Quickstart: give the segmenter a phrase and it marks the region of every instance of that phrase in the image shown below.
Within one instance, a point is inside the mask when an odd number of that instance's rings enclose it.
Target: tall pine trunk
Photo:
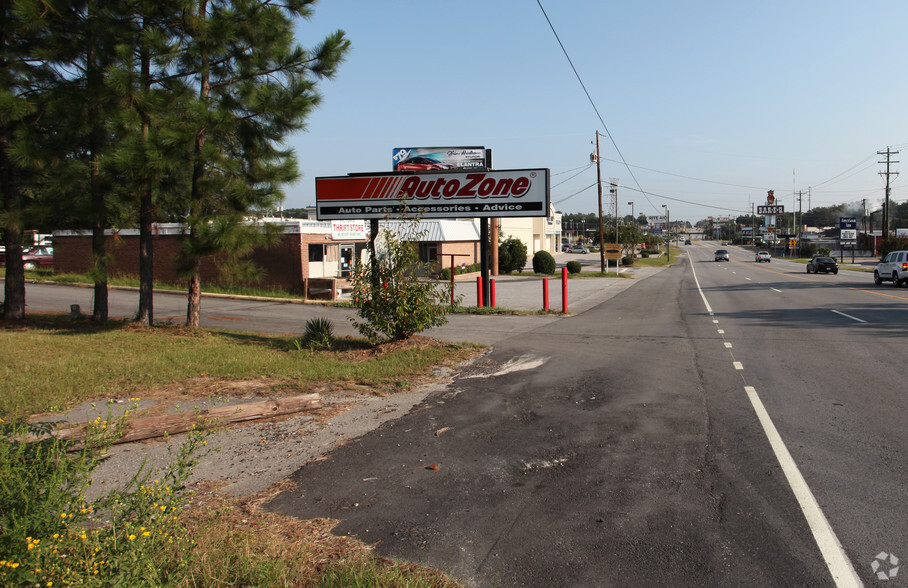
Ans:
[[[192,222],[201,222],[203,205],[202,182],[204,175],[204,164],[202,151],[205,145],[207,120],[203,120],[201,128],[197,132],[194,147],[193,168],[191,190],[191,202],[195,210],[195,217]],[[200,327],[201,295],[200,287],[201,281],[200,271],[201,265],[199,255],[200,248],[193,242],[190,250],[193,257],[193,271],[190,277],[188,292],[187,317],[186,323],[188,327],[196,328]],[[210,95],[210,76],[207,52],[202,54],[201,61],[199,100],[207,105]],[[200,0],[198,14],[200,21],[205,20],[207,9],[207,0]],[[190,241],[198,241],[198,235],[194,227],[190,232]]]
[[[141,188],[139,208],[140,239],[139,244],[139,274],[140,279],[139,296],[139,308],[136,320],[140,325],[153,326],[153,282],[154,278],[153,255],[153,193],[151,177],[153,171],[148,169],[150,145],[150,116],[148,112],[148,105],[139,105],[141,120],[141,133],[143,148],[143,159],[146,167]],[[144,46],[141,50],[141,90],[147,97],[151,90],[150,51]],[[147,27],[147,22],[143,21],[143,29]]]
[[[8,154],[10,140],[12,132],[10,125],[0,125],[0,192],[3,198],[3,209],[5,213],[4,235],[6,266],[4,293],[3,318],[7,320],[22,320],[25,315],[25,286],[22,256],[21,206],[22,200],[18,187],[14,165]]]
[[[88,113],[90,127],[89,136],[89,162],[90,170],[89,185],[92,209],[94,217],[92,224],[92,256],[94,264],[94,302],[92,321],[104,323],[108,318],[108,279],[106,250],[107,204],[100,176],[100,154],[104,130],[98,106],[102,86],[101,73],[97,65],[97,48],[94,35],[89,32],[88,45],[86,55],[86,84],[89,104]]]

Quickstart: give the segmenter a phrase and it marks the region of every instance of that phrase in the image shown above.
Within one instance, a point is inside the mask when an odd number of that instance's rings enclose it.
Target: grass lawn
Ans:
[[[125,321],[111,321],[103,326],[65,316],[35,314],[22,322],[0,323],[0,352],[5,360],[0,367],[0,429],[12,419],[42,412],[62,410],[85,401],[117,397],[155,397],[159,390],[196,389],[199,379],[224,383],[236,380],[261,379],[270,383],[274,395],[303,393],[315,383],[364,387],[371,393],[388,394],[411,387],[438,366],[459,363],[481,350],[479,346],[441,343],[422,338],[371,347],[365,340],[350,338],[335,339],[331,351],[297,350],[289,337],[235,331],[191,330],[178,326],[139,327]],[[149,565],[168,567],[177,557],[190,562],[190,571],[174,584],[180,586],[290,586],[313,585],[344,586],[459,586],[455,582],[436,571],[374,557],[369,548],[351,538],[332,536],[333,521],[301,521],[266,512],[257,506],[266,496],[234,500],[203,490],[184,511],[180,523],[193,538],[193,549],[176,555],[167,550],[145,554]],[[51,538],[32,534],[28,541],[37,538],[50,545]],[[8,545],[0,545],[0,549],[11,562]],[[8,463],[0,458],[0,475]],[[1,446],[0,457],[11,455]],[[13,498],[0,494],[0,502]]]

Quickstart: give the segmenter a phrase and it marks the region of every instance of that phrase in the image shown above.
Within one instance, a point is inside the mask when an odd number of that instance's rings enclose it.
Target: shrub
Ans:
[[[306,322],[304,336],[291,340],[291,347],[300,350],[303,348],[307,348],[311,350],[330,350],[333,346],[333,325],[330,320],[322,317],[310,319]]]
[[[469,264],[462,269],[461,266],[455,266],[455,275],[480,271],[481,267],[481,263]],[[451,271],[450,266],[446,268],[441,268],[436,277],[440,280],[445,280],[449,281],[451,278]]]
[[[189,564],[185,554],[194,543],[178,515],[188,499],[186,482],[201,454],[208,433],[196,429],[189,433],[174,461],[162,471],[154,472],[142,465],[123,487],[114,489],[90,502],[85,496],[91,473],[105,458],[105,454],[116,436],[125,429],[125,418],[103,420],[99,418],[88,426],[80,449],[71,441],[49,434],[55,428],[53,424],[30,425],[17,420],[6,422],[0,418],[0,475],[4,481],[0,486],[0,550],[4,563],[0,568],[0,585],[57,586],[61,585],[100,586],[178,585]]]
[[[627,255],[623,257],[622,256],[621,262],[623,265],[628,266],[633,264],[636,258],[632,255]]]
[[[890,237],[881,241],[879,251],[882,260],[889,252],[894,251],[908,249],[908,239],[899,237]]]
[[[416,244],[421,236],[418,218],[413,218],[394,231],[386,227],[381,232],[380,236],[383,247],[376,255],[376,259],[357,265],[351,277],[353,302],[358,306],[358,316],[350,319],[361,334],[375,344],[383,337],[394,340],[404,340],[425,329],[446,324],[446,303],[451,298],[450,284],[420,279],[420,275],[430,275],[432,268],[419,260]]]
[[[533,255],[532,266],[535,273],[542,274],[554,274],[556,267],[556,263],[553,256],[548,251],[540,250]]]
[[[650,255],[649,251],[645,250],[641,251],[641,258],[649,258],[650,256]]]
[[[498,269],[500,273],[509,273],[522,270],[526,264],[527,256],[527,247],[523,242],[515,237],[510,237],[499,244],[498,255]]]
[[[831,252],[829,248],[819,248],[813,243],[802,242],[800,248],[800,256],[806,258],[812,258],[814,255],[829,256]]]
[[[580,262],[575,260],[571,260],[566,265],[567,269],[570,274],[579,274],[582,270],[582,266]]]

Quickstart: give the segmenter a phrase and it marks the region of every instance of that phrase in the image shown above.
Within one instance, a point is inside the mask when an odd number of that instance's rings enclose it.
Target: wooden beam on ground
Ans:
[[[318,409],[321,405],[319,394],[306,394],[292,397],[252,402],[197,411],[129,419],[124,433],[114,444],[126,443],[185,432],[193,428],[208,429],[228,424],[269,418]],[[50,434],[58,437],[78,441],[82,440],[89,423],[79,423],[59,428]],[[48,436],[39,436],[31,440],[46,438]],[[72,449],[77,450],[81,448],[80,444]]]

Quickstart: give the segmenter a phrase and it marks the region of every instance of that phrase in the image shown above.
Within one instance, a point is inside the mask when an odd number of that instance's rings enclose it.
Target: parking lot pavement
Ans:
[[[547,279],[535,276],[520,276],[502,275],[491,277],[495,282],[495,308],[526,311],[544,310],[544,281],[548,282],[549,311],[561,311],[563,307],[562,282],[560,273]],[[572,278],[567,280],[567,291],[568,313],[577,314],[605,301],[664,268],[639,267],[632,269],[621,268],[623,273],[631,277],[613,278]],[[466,306],[477,306],[478,298],[477,278],[455,280],[455,296],[463,296],[461,305]],[[484,295],[484,306],[489,306],[489,298]]]

